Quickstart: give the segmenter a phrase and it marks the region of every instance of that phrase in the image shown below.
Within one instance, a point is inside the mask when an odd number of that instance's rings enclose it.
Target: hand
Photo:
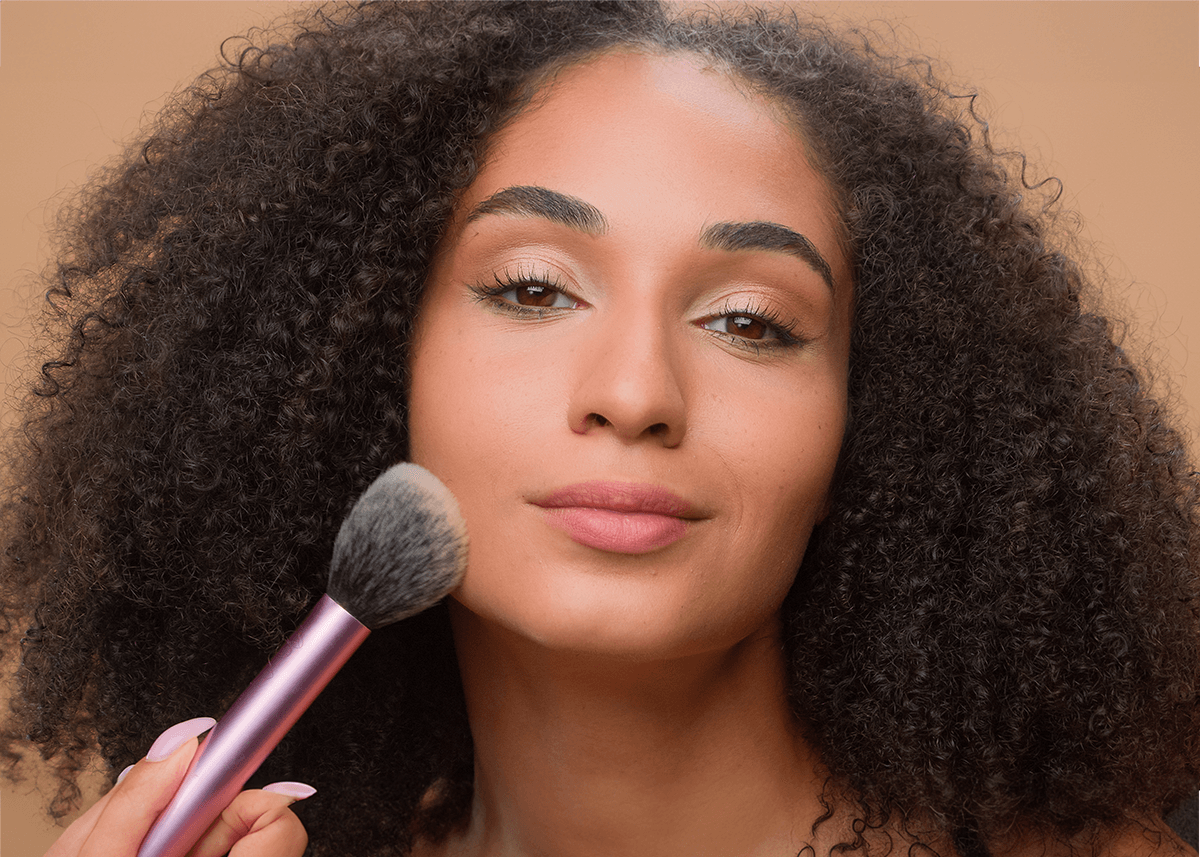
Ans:
[[[136,857],[140,843],[181,783],[199,744],[197,737],[215,723],[211,719],[201,718],[176,725],[157,739],[144,760],[124,771],[116,786],[71,825],[47,852],[46,857]],[[219,857],[228,853],[232,857],[301,857],[308,839],[300,820],[287,807],[314,792],[310,787],[297,783],[277,783],[260,790],[247,790],[238,795],[213,823],[189,853],[189,857]]]

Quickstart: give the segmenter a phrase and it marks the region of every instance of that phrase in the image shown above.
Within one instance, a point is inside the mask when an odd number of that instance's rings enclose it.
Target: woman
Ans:
[[[333,532],[351,500],[387,462],[408,457],[433,469],[460,498],[473,542],[467,581],[445,606],[372,638],[260,772],[260,781],[301,778],[320,790],[300,808],[315,853],[783,854],[920,848],[942,854],[1183,852],[1160,813],[1198,785],[1196,487],[1182,446],[1100,318],[1086,311],[1078,268],[1048,245],[1047,224],[931,84],[820,31],[765,17],[679,19],[653,5],[368,6],[317,19],[290,45],[244,55],[237,69],[178,103],[137,155],[94,190],[65,254],[56,295],[72,331],[26,420],[39,452],[20,469],[5,576],[24,637],[15,735],[29,734],[67,773],[95,741],[115,773],[137,760],[164,726],[227,704],[321,590]],[[59,853],[131,853],[189,759],[195,725],[171,733],[55,846]],[[286,803],[301,792],[248,791],[209,836],[210,853],[296,854],[305,836]]]

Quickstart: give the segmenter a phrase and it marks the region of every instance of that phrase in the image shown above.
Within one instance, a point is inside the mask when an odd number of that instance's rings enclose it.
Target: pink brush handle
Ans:
[[[326,594],[274,658],[238,698],[203,741],[179,789],[143,841],[137,857],[183,857],[241,789],[251,775],[371,631]]]

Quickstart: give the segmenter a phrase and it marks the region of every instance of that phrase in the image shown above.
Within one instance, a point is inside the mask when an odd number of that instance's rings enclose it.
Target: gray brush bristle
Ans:
[[[458,585],[466,568],[467,542],[465,525],[453,495],[434,475],[416,464],[398,464],[385,471],[361,495],[342,524],[334,546],[328,589],[329,596],[368,628],[375,629],[423,611],[440,600]]]

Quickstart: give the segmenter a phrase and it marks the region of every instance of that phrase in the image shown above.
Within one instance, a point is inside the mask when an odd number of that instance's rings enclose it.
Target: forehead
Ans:
[[[599,56],[561,70],[544,82],[521,113],[498,133],[490,145],[486,165],[530,167],[536,164],[549,175],[584,163],[600,170],[607,155],[626,153],[635,145],[645,157],[621,165],[626,173],[645,161],[645,168],[662,168],[651,159],[665,151],[679,158],[677,173],[695,162],[728,168],[747,160],[770,171],[807,163],[802,142],[786,121],[780,107],[738,85],[733,77],[693,54],[660,54],[626,50]]]
[[[627,248],[677,246],[681,236],[698,236],[708,225],[723,222],[768,222],[781,224],[808,237],[832,265],[835,280],[850,281],[831,189],[808,159],[804,143],[781,109],[697,55],[625,50],[596,57],[561,70],[542,83],[526,108],[493,136],[476,179],[463,195],[447,238],[452,244],[465,228],[469,213],[490,196],[511,187],[542,187],[583,200],[600,211]]]
[[[829,255],[840,255],[836,217],[829,186],[808,160],[804,143],[779,106],[754,93],[700,56],[627,50],[606,54],[566,68],[544,81],[527,106],[491,139],[481,170],[460,201],[460,213],[508,186],[540,186],[575,196],[599,208],[618,230],[623,218],[639,219],[644,237],[648,222],[663,230],[674,227],[697,230],[705,224],[723,221],[770,221],[801,229]]]

